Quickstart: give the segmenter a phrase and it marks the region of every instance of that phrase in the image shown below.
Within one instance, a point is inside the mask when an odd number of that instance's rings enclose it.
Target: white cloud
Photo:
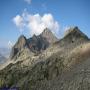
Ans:
[[[31,1],[33,0],[23,0],[29,4],[31,4]]]
[[[22,17],[19,15],[17,15],[17,16],[13,18],[13,21],[20,30],[21,31],[22,31],[25,24],[24,25],[24,21],[23,17]]]
[[[53,33],[57,34],[59,30],[59,24],[54,18],[52,14],[48,13],[45,14],[41,16],[41,15],[37,13],[38,14],[31,15],[33,14],[29,14],[26,10],[21,14],[23,15],[15,15],[17,16],[13,18],[13,20],[17,27],[21,29],[21,28],[25,29],[24,28],[28,29],[31,35],[35,34],[38,35],[47,27],[48,28],[51,30],[53,31],[51,32],[55,32]]]

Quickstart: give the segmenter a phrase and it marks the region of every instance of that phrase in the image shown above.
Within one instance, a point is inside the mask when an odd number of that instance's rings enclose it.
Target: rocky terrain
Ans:
[[[41,34],[37,36],[35,35],[34,34],[31,38],[27,39],[26,38],[24,35],[21,35],[16,43],[13,47],[11,53],[10,58],[13,59],[21,50],[26,48],[27,49],[28,49],[32,52],[36,54],[40,53],[41,52],[47,48],[49,47],[49,45],[57,41],[58,41],[58,40],[49,29],[46,28]]]
[[[35,35],[27,40],[25,36],[21,35],[15,45],[13,46],[10,57],[11,58],[10,63],[0,71],[0,86],[1,88],[6,87],[12,88],[13,87],[18,87],[19,90],[90,90],[90,40],[85,34],[80,31],[78,27],[73,27],[68,30],[63,38],[59,40],[55,37],[51,31],[46,28],[41,34],[37,36]]]

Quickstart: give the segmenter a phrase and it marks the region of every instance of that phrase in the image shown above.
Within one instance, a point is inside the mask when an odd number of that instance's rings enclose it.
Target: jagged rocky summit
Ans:
[[[36,53],[38,53],[43,50],[47,50],[45,49],[51,44],[59,40],[55,37],[57,36],[54,36],[52,32],[47,28],[45,29],[44,30],[41,34],[37,36],[34,34],[31,38],[27,39],[26,38],[24,35],[21,35],[15,45],[13,46],[10,56],[11,59],[14,58],[15,54],[16,56],[18,52],[23,48],[28,48],[31,52]]]

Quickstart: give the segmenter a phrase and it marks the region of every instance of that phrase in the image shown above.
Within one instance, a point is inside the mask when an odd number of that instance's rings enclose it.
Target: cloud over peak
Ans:
[[[28,31],[29,29],[30,35],[37,34],[35,35],[39,35],[45,28],[50,28],[48,29],[52,30],[53,33],[58,33],[59,29],[59,23],[56,21],[51,13],[46,13],[43,15],[42,16],[39,14],[38,13],[33,15],[34,14],[30,14],[26,11],[25,11],[21,14],[23,15],[16,15],[13,19],[14,24],[20,29],[25,29],[25,27]]]

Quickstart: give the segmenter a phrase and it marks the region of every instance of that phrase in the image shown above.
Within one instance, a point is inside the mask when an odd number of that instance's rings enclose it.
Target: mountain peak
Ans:
[[[58,41],[57,37],[52,33],[50,29],[46,28],[45,28],[43,32],[41,34],[42,37],[46,38],[49,42],[49,43],[53,43],[57,41]]]
[[[21,36],[18,38],[18,40],[25,39],[27,38],[23,35],[19,35]]]
[[[49,30],[51,29],[45,28],[43,32],[42,31],[42,35],[44,33],[53,33]]]
[[[64,39],[66,36],[66,38],[71,37],[73,37],[80,38],[80,37],[88,39],[88,37],[81,31],[80,30],[77,26],[73,27],[70,27],[65,33]]]
[[[45,50],[50,44],[55,42],[59,39],[56,38],[56,36],[54,36],[52,32],[47,28],[45,29],[44,30],[41,34],[37,36],[34,34],[31,38],[27,39],[26,38],[24,35],[21,35],[18,39],[18,40],[14,46],[13,46],[10,56],[10,57],[12,60],[14,56],[16,56],[19,51],[21,51],[22,48],[26,47],[30,50],[35,53],[41,51],[41,50]]]
[[[24,35],[21,35],[18,39],[18,40],[16,44],[17,47],[21,48],[25,46],[26,44],[27,39],[26,38]]]
[[[18,39],[18,40],[15,45],[14,45],[10,54],[10,58],[13,58],[18,52],[18,51],[27,46],[29,46],[27,44],[27,40],[25,36],[23,35],[21,35]]]
[[[32,37],[32,39],[37,39],[37,36],[34,34]]]

